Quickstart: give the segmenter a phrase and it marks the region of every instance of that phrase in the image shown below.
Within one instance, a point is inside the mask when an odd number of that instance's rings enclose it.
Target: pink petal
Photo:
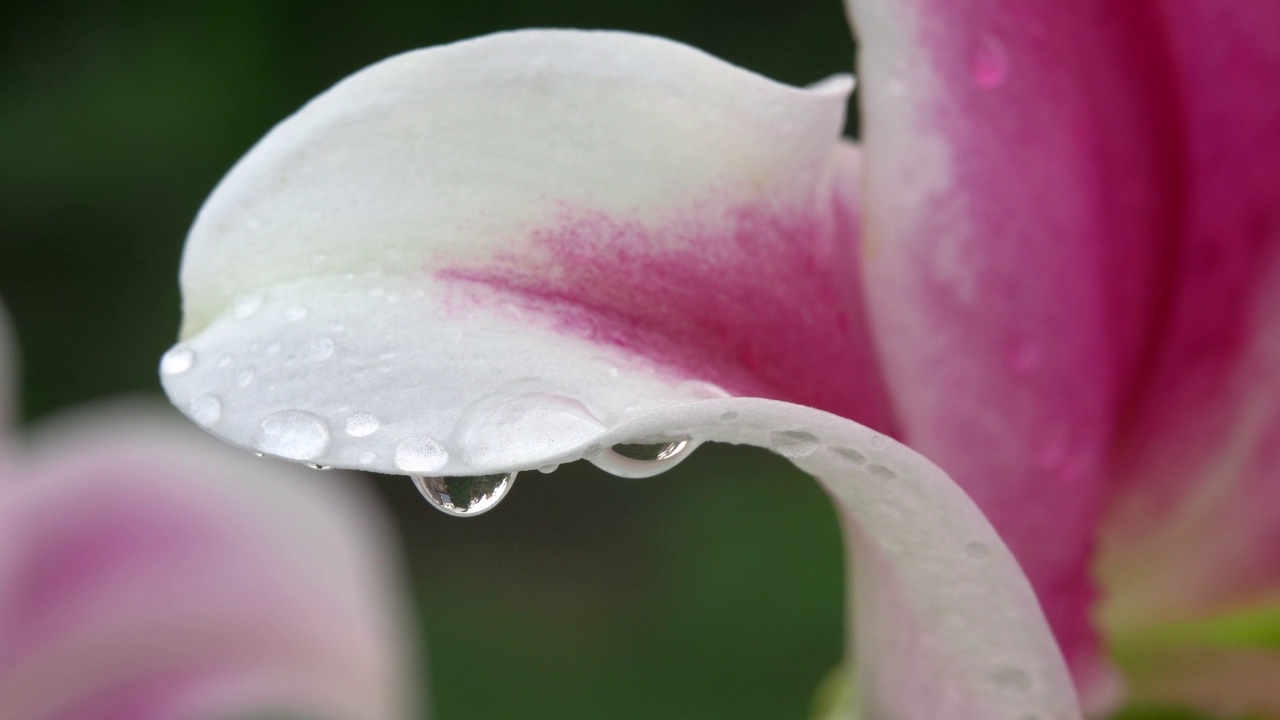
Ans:
[[[1163,55],[1151,49],[1155,16],[1140,4],[961,2],[851,0],[851,12],[859,32],[866,153],[866,278],[873,325],[907,442],[947,470],[981,506],[1026,568],[1082,688],[1098,703],[1107,683],[1089,613],[1097,592],[1089,576],[1093,545],[1108,482],[1108,456],[1162,305],[1178,218],[1169,208],[1178,196],[1182,167],[1169,148],[1179,142],[1177,115],[1170,112],[1175,91]]]
[[[1280,350],[1280,105],[1280,47],[1275,30],[1280,26],[1280,6],[1272,2],[1163,2],[1163,19],[1178,102],[1168,111],[1182,122],[1185,166],[1179,189],[1181,246],[1167,317],[1119,457],[1117,502],[1109,520],[1104,569],[1106,584],[1116,598],[1108,620],[1119,627],[1168,622],[1256,604],[1280,595]]]
[[[92,413],[50,434],[5,482],[0,519],[0,713],[4,718],[193,718],[267,711],[340,715],[355,718],[395,718],[405,711],[406,654],[398,636],[400,615],[386,546],[369,506],[335,478],[298,477],[300,471],[224,449],[155,412]]]

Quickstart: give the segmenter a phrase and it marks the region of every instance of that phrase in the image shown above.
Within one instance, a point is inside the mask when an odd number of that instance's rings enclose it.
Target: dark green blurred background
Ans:
[[[3,9],[0,73],[0,296],[12,315],[22,345],[24,414],[32,420],[80,402],[123,393],[158,394],[157,359],[175,338],[180,313],[176,276],[184,234],[200,203],[231,164],[274,123],[347,74],[390,54],[503,29],[531,26],[609,27],[667,35],[786,82],[807,83],[850,68],[852,49],[839,1],[657,0],[612,3],[593,0],[442,0],[416,3],[133,3],[127,11],[104,4],[10,6]],[[815,684],[839,659],[842,642],[842,564],[835,517],[817,485],[768,453],[704,448],[675,472],[647,481],[624,481],[581,467],[523,477],[501,509],[475,520],[450,519],[428,507],[406,480],[369,477],[387,497],[405,541],[431,674],[431,693],[438,718],[797,719],[807,716]]]

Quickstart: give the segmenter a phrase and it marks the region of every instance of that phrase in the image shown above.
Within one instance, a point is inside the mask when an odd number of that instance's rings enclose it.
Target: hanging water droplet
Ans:
[[[346,433],[354,437],[365,437],[371,435],[379,429],[380,423],[377,417],[369,413],[355,413],[347,418],[345,425],[345,429]]]
[[[413,476],[412,480],[421,493],[433,506],[449,515],[470,517],[484,513],[496,506],[509,492],[517,475],[516,471],[511,473],[469,477],[445,477]]]
[[[689,440],[683,439],[667,443],[647,444],[621,444],[592,453],[587,453],[587,459],[601,469],[618,476],[629,478],[645,478],[657,475],[673,467],[690,454],[696,446]]]
[[[305,463],[306,467],[314,470],[321,471],[327,471],[332,469],[331,466],[328,466],[315,463]]]
[[[262,452],[293,460],[310,460],[320,455],[328,448],[330,437],[327,425],[323,419],[312,413],[300,410],[285,410],[273,414],[262,421],[254,440],[254,445]]]
[[[188,406],[188,413],[192,420],[201,426],[208,427],[216,423],[221,418],[222,406],[218,397],[211,395],[204,395],[191,401]]]
[[[261,293],[251,293],[235,298],[233,305],[233,317],[238,320],[244,320],[256,313],[263,305],[266,297]]]
[[[395,456],[395,466],[401,470],[408,472],[430,472],[438,470],[446,465],[448,461],[448,453],[435,439],[425,436],[412,436],[400,442],[396,449]]]
[[[811,433],[804,431],[794,430],[790,431],[777,431],[771,434],[771,446],[778,453],[789,458],[801,458],[813,454],[820,445],[819,439]]]
[[[550,474],[554,472],[559,468],[559,464],[553,464],[538,468],[538,472],[545,474]]]
[[[162,357],[160,365],[160,372],[165,375],[175,375],[187,372],[194,365],[196,357],[195,352],[190,348],[184,345],[177,345],[166,352]]]

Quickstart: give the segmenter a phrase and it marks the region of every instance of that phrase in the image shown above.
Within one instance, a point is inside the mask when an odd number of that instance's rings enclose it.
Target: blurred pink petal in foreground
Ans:
[[[195,720],[267,716],[361,720],[383,720],[407,717],[410,664],[392,548],[380,530],[377,510],[340,477],[321,476],[227,450],[156,408],[122,406],[81,411],[33,434],[29,442],[11,439],[0,445],[0,716],[6,720]],[[6,366],[6,347],[0,347],[0,370]]]

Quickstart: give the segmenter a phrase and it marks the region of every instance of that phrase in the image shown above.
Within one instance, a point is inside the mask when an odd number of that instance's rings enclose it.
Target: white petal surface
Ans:
[[[640,477],[672,464],[629,461],[607,449],[614,444],[720,441],[770,446],[822,480],[843,510],[855,562],[858,678],[866,718],[1077,717],[1074,697],[1064,666],[1025,578],[980,513],[942,472],[901,445],[848,420],[797,404],[724,396],[767,394],[780,382],[807,382],[811,389],[772,395],[800,399],[841,393],[849,416],[890,417],[875,389],[875,364],[859,343],[855,235],[853,152],[839,140],[850,80],[838,77],[808,91],[782,86],[669,41],[621,33],[531,31],[499,35],[395,57],[349,78],[273,130],[224,180],[201,212],[188,240],[182,275],[185,309],[182,340],[160,364],[166,391],[193,420],[234,444],[302,462],[414,475],[478,475],[540,468],[585,457],[618,474]],[[707,275],[676,302],[652,292],[617,298],[610,289],[680,273],[683,258],[764,280],[745,295]],[[742,313],[772,334],[753,346],[716,321],[680,326],[679,316],[712,306]],[[724,346],[742,373],[726,372],[693,352],[663,354],[653,349],[682,334],[695,350]],[[786,334],[792,325],[818,328],[800,341]],[[630,305],[657,304],[659,313],[633,314]],[[829,337],[848,337],[848,345],[821,345]],[[814,292],[832,277],[838,292]],[[772,282],[779,266],[798,271]],[[784,323],[765,323],[780,306]]]

